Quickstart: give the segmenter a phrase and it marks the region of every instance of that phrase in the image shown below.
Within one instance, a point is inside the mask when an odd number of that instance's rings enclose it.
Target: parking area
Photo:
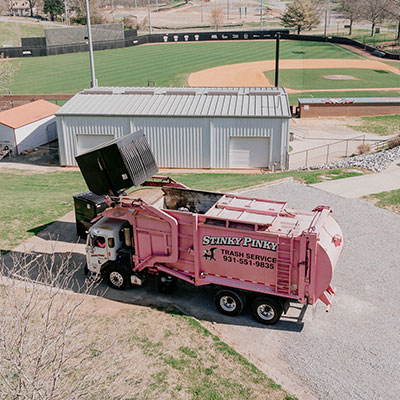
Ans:
[[[397,399],[400,388],[400,376],[398,356],[400,349],[398,323],[400,314],[396,306],[397,292],[397,283],[400,279],[400,253],[397,248],[400,241],[400,216],[378,208],[361,200],[345,198],[294,182],[251,190],[249,194],[256,197],[288,201],[289,206],[309,210],[318,205],[331,205],[334,215],[344,232],[345,248],[336,269],[333,283],[338,291],[331,311],[327,314],[322,303],[316,308],[314,320],[312,309],[308,308],[300,322],[301,309],[293,306],[276,326],[265,327],[252,320],[247,309],[240,317],[231,318],[220,315],[215,309],[213,302],[213,288],[196,288],[181,282],[173,296],[157,294],[154,282],[148,281],[144,286],[121,292],[110,289],[104,293],[105,285],[101,284],[97,292],[113,300],[136,304],[175,304],[186,313],[199,319],[211,330],[264,371],[268,375],[301,399]],[[73,214],[69,214],[17,248],[16,251],[47,251],[55,247],[56,252],[72,251],[75,262],[84,263],[84,244],[76,242]],[[58,241],[49,240],[49,232],[55,240],[58,234]],[[83,271],[77,278],[84,280]]]

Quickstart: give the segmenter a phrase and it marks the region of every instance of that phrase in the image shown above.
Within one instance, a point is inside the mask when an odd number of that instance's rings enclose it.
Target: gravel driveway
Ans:
[[[309,388],[321,399],[398,399],[400,395],[400,314],[397,304],[397,286],[400,281],[400,216],[378,208],[360,200],[346,199],[297,183],[290,183],[250,192],[252,196],[288,201],[289,206],[307,209],[319,204],[327,204],[332,206],[334,214],[345,235],[345,247],[334,275],[334,284],[337,288],[337,295],[331,312],[326,314],[323,307],[319,307],[315,321],[311,321],[311,309],[306,312],[304,328],[301,332],[293,332],[274,330],[272,334],[277,337],[280,343],[280,351],[278,355],[287,365],[299,383]],[[262,339],[263,334],[258,332],[252,340]],[[266,334],[271,337],[271,331],[267,327]]]
[[[104,294],[105,284],[100,285],[99,294],[111,299],[136,304],[154,304],[173,303],[189,314],[202,320],[206,326],[288,390],[301,399],[370,400],[397,400],[400,396],[400,315],[397,305],[397,286],[400,281],[400,216],[391,213],[359,200],[343,198],[308,186],[293,182],[253,190],[248,194],[253,196],[288,201],[289,206],[309,210],[318,205],[331,205],[345,236],[345,248],[335,272],[333,285],[338,289],[332,310],[327,314],[322,303],[317,307],[315,319],[312,318],[312,309],[308,308],[301,324],[296,321],[301,312],[300,308],[291,308],[276,326],[266,327],[252,320],[247,309],[242,316],[231,318],[223,316],[216,311],[213,302],[213,290],[207,287],[197,288],[183,282],[172,296],[158,294],[152,281],[146,282],[144,286],[122,292],[110,289]],[[60,236],[60,247],[64,242],[75,241],[75,229],[73,223],[63,221],[60,229],[70,238]],[[76,261],[83,262],[85,257],[79,251],[73,255]],[[40,243],[32,242],[35,246],[38,252]],[[82,271],[78,279],[85,279]],[[38,237],[26,241],[39,241]],[[54,230],[61,231],[54,223]],[[46,231],[39,234],[42,238]]]

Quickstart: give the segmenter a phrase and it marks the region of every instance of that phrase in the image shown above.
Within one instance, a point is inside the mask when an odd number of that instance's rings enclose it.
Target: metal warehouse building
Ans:
[[[284,169],[288,167],[289,122],[291,115],[287,95],[283,88],[184,88],[158,87],[128,88],[118,87],[108,88],[104,87],[85,90],[77,94],[56,113],[60,153],[60,163],[65,166],[76,165],[75,156],[109,140],[123,136],[139,129],[143,129],[156,158],[159,167],[182,168],[279,168]]]

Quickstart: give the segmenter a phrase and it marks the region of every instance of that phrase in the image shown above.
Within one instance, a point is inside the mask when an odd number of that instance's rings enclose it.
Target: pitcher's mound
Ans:
[[[359,80],[359,79],[349,75],[327,75],[322,77],[326,79],[337,80]]]

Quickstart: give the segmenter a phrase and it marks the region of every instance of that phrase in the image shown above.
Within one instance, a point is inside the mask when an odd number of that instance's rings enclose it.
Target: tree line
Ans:
[[[400,0],[340,0],[332,7],[343,17],[349,20],[349,34],[351,36],[354,22],[363,21],[368,21],[371,25],[371,36],[374,36],[376,25],[382,22],[386,19],[395,22],[397,26],[397,41],[400,37]],[[310,30],[320,25],[322,12],[329,7],[328,3],[323,2],[316,0],[293,0],[286,8],[280,19],[283,26],[296,29],[299,35],[301,31]]]

